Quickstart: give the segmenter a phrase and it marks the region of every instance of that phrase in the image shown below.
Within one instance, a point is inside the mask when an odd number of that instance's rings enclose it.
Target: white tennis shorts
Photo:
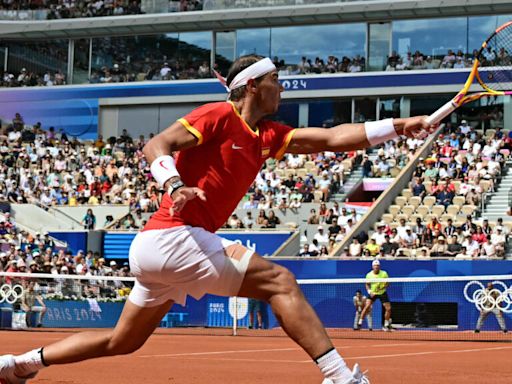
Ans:
[[[149,307],[156,306],[171,300],[178,304],[185,305],[187,294],[199,299],[207,293],[225,296],[233,296],[238,294],[250,260],[254,252],[248,249],[238,260],[227,256],[225,249],[236,242],[222,238],[215,234],[198,227],[182,226],[159,230],[149,230],[138,233],[132,242],[129,254],[131,272],[136,278],[136,282],[129,296],[129,300],[140,307]]]

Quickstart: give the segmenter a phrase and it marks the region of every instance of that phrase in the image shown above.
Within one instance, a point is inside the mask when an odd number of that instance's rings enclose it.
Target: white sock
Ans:
[[[385,320],[384,325],[386,327],[390,326],[389,325],[389,321],[387,320]]]
[[[352,372],[347,366],[345,362],[338,352],[334,348],[316,360],[318,366],[326,379],[330,379],[334,384],[343,383],[352,378]]]
[[[27,377],[45,367],[42,356],[42,348],[38,348],[19,356],[14,356],[15,362],[15,374],[19,377]]]

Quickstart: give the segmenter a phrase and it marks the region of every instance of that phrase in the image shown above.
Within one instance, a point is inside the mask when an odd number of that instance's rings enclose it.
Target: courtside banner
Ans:
[[[250,249],[255,251],[263,256],[268,256],[273,255],[276,250],[295,232],[291,231],[264,231],[256,232],[234,231],[220,231],[216,234],[229,240],[235,241]],[[106,259],[128,259],[129,248],[136,234],[135,232],[106,232],[104,238],[104,245],[103,254]]]

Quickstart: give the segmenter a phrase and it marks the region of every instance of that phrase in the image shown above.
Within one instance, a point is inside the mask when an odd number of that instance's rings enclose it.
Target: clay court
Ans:
[[[72,365],[51,367],[42,371],[31,383],[82,384],[96,384],[100,383],[121,384],[149,383],[154,384],[244,383],[251,384],[262,383],[300,384],[321,383],[322,379],[318,370],[302,350],[286,337],[270,337],[183,335],[171,334],[164,330],[158,330],[149,340],[144,347],[132,355],[94,360]],[[454,384],[483,383],[502,384],[509,383],[512,372],[510,357],[512,353],[512,342],[423,341],[388,339],[362,339],[335,339],[334,343],[350,365],[359,362],[364,369],[369,369],[371,384],[394,384],[408,383],[420,384],[445,383]],[[69,335],[70,331],[44,331],[24,332],[2,331],[0,335],[0,354],[11,353],[17,354],[33,348],[59,340]]]

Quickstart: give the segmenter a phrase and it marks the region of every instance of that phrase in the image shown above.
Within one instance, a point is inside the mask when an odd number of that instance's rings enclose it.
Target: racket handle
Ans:
[[[435,112],[426,118],[425,121],[429,124],[436,124],[443,120],[443,119],[449,115],[457,108],[457,104],[454,103],[453,100],[451,100],[448,102],[440,108]]]

